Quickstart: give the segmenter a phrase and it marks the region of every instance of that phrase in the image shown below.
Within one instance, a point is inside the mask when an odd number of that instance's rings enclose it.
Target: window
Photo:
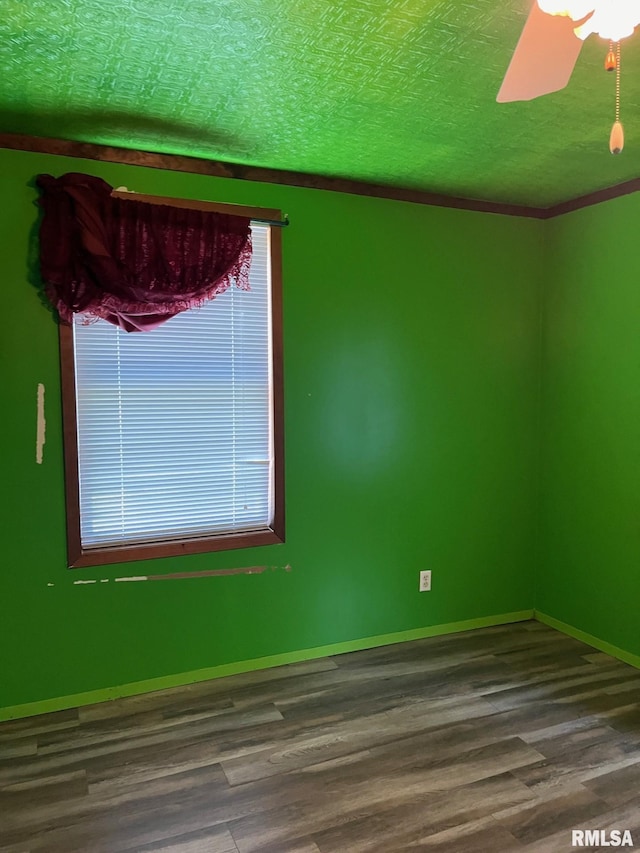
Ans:
[[[102,320],[86,324],[76,316],[73,325],[60,325],[63,396],[69,566],[74,567],[276,543],[284,540],[280,229],[252,222],[253,253],[248,292],[232,287],[201,307],[182,313],[152,331],[130,334]],[[259,211],[262,217],[275,218],[276,211]],[[234,210],[220,205],[214,208],[228,213]]]

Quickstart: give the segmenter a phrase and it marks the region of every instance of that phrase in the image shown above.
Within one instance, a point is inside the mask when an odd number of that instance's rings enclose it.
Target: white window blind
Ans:
[[[127,333],[102,320],[85,326],[77,318],[74,327],[81,533],[83,549],[151,542],[269,529],[273,514],[273,447],[271,349],[271,293],[269,227],[253,224],[252,229],[253,251],[249,293],[232,287],[202,307],[184,312],[151,332]]]

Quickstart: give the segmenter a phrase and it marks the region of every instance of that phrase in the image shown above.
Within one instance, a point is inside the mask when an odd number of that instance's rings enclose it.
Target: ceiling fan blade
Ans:
[[[575,22],[570,17],[549,15],[540,9],[537,2],[534,3],[519,40],[497,97],[498,102],[506,102],[528,100],[563,89],[568,83],[580,52],[583,42],[574,33]]]

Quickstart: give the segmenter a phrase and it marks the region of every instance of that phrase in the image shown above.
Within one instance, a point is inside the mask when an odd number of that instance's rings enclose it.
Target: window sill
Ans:
[[[284,531],[270,529],[257,531],[173,541],[84,549],[80,548],[76,553],[69,553],[69,568],[79,568],[177,556],[280,544],[284,543]]]

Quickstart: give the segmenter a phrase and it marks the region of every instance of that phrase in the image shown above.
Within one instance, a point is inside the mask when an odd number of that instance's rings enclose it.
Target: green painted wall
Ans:
[[[541,550],[536,599],[536,609],[635,655],[640,654],[639,606],[640,602],[640,294],[638,224],[640,217],[640,194],[634,194],[566,215],[548,223],[548,258],[550,274],[546,288],[543,348],[543,442],[541,492]]]
[[[0,573],[0,708],[332,643],[532,608],[533,599],[539,348],[538,275],[533,259],[540,256],[544,226],[539,222],[309,190],[248,183],[0,150],[2,287],[5,321],[2,336],[4,414],[2,428],[4,483],[9,496]],[[290,215],[292,225],[284,235],[286,400],[287,541],[285,545],[74,571],[66,570],[57,327],[36,292],[32,239],[37,215],[33,180],[37,172],[84,171],[142,192],[278,207]],[[263,565],[278,567],[263,574],[155,583],[113,583],[116,576]],[[47,431],[43,465],[36,464],[36,391],[39,382],[45,384]],[[433,569],[433,592],[418,594],[418,570]],[[109,584],[74,585],[75,579],[110,578]]]

